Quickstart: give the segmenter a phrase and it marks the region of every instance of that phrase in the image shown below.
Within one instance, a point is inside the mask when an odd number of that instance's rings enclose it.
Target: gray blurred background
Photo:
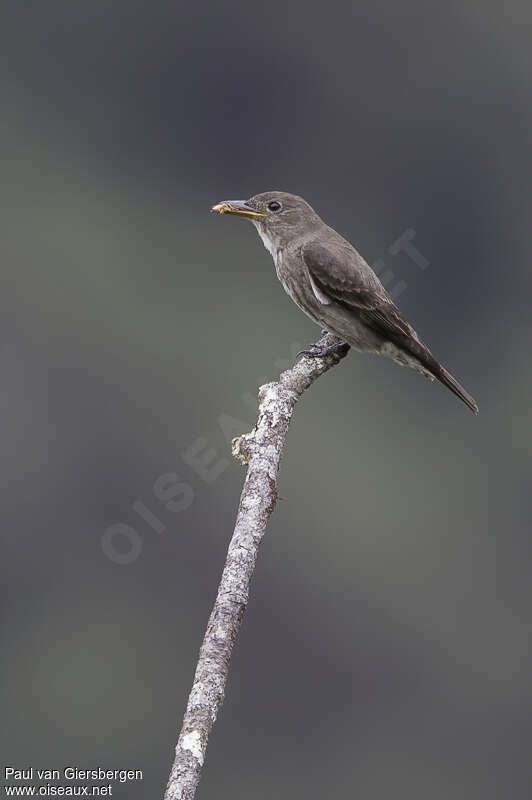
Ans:
[[[131,0],[29,3],[4,2],[1,21],[2,103],[1,369],[3,598],[2,685],[3,761],[11,766],[142,768],[143,783],[115,786],[114,797],[162,797],[199,647],[224,561],[244,473],[230,458],[228,439],[252,424],[258,384],[272,378],[320,333],[285,297],[268,255],[248,222],[208,214],[212,203],[275,188],[300,193],[400,289],[398,303],[434,351],[476,397],[482,411],[476,419],[447,391],[387,361],[354,354],[315,385],[298,407],[282,464],[279,501],[260,555],[250,603],[234,656],[225,705],[211,739],[199,798],[323,798],[499,799],[530,796],[532,738],[530,528],[531,192],[530,3],[473,0],[333,3],[189,3]],[[389,248],[407,230],[427,267]],[[176,485],[173,511],[159,488],[167,481]]]

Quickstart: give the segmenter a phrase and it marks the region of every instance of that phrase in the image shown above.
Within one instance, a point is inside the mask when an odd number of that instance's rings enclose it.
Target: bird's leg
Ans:
[[[345,355],[351,346],[345,341],[341,340],[329,346],[321,346],[318,344],[312,344],[309,348],[299,352],[296,357],[300,355],[305,355],[312,358],[322,358],[332,354]]]

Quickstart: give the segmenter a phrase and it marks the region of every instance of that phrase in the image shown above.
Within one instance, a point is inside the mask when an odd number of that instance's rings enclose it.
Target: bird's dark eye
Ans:
[[[271,201],[268,205],[268,209],[271,211],[275,212],[280,210],[281,209],[281,205],[279,202],[275,201]]]

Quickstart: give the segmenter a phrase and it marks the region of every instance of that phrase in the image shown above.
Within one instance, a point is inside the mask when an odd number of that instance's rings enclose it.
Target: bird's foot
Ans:
[[[350,347],[348,343],[344,341],[340,341],[328,346],[321,346],[318,344],[313,344],[307,349],[301,351],[295,356],[305,355],[311,358],[322,358],[334,354],[340,356],[346,354]]]

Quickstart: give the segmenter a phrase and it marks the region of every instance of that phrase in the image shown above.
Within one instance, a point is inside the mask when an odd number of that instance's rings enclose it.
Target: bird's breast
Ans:
[[[310,283],[306,269],[304,269],[298,246],[281,247],[279,242],[274,240],[260,225],[256,224],[257,231],[265,247],[271,255],[275,266],[277,276],[287,294],[304,313],[311,317],[314,321],[320,323],[320,308]]]
[[[287,250],[278,249],[274,256],[275,265],[278,278],[286,292],[296,305],[316,322],[320,323],[320,308],[312,289],[307,272],[302,267],[298,254]]]

